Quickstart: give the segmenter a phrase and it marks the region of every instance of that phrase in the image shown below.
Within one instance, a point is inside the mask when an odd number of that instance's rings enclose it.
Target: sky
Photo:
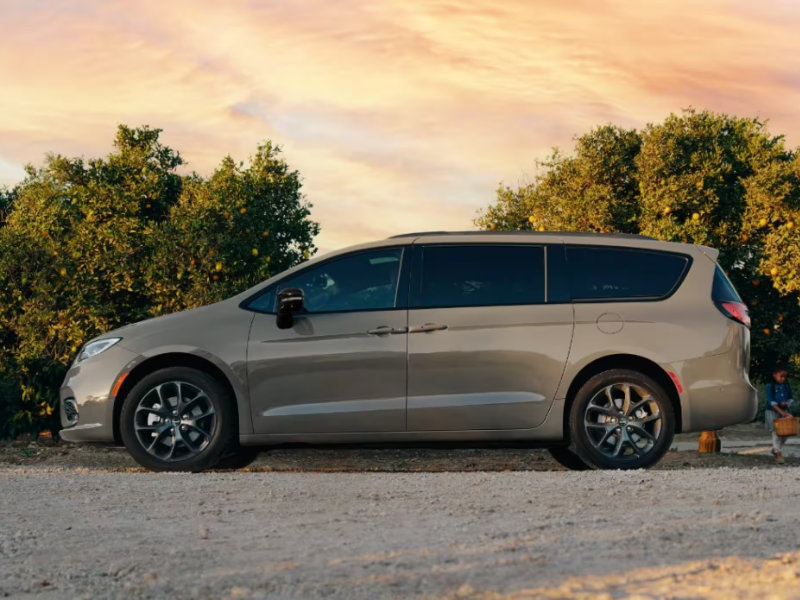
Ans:
[[[324,251],[408,231],[472,228],[477,211],[493,201],[498,185],[523,185],[536,174],[536,163],[554,147],[570,150],[573,137],[604,123],[639,128],[689,106],[768,120],[772,134],[784,134],[790,146],[800,146],[800,3],[796,0],[339,0],[158,0],[115,1],[0,0],[0,186],[21,181],[25,163],[40,164],[47,151],[88,158],[109,153],[118,123],[163,128],[162,141],[181,152],[190,169],[208,176],[226,154],[245,161],[266,138],[279,144],[289,165],[301,173],[306,199],[313,204],[312,217],[322,225],[317,245]]]

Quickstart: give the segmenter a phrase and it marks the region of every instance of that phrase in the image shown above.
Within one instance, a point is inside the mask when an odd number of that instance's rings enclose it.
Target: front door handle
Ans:
[[[420,326],[410,327],[409,333],[429,332],[442,330],[446,330],[449,326],[433,323],[427,323]]]
[[[407,333],[407,328],[396,328],[388,326],[381,326],[374,328],[367,331],[368,335],[385,335]]]

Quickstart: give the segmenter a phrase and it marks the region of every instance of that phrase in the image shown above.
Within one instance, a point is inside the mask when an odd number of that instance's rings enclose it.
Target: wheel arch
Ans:
[[[585,365],[573,378],[567,391],[562,423],[564,439],[569,439],[569,418],[572,404],[579,389],[592,377],[600,373],[613,369],[629,369],[642,373],[657,382],[667,394],[672,405],[676,421],[675,426],[675,433],[680,433],[682,429],[682,410],[680,397],[674,382],[665,370],[652,360],[640,356],[629,354],[613,354],[598,358]]]
[[[238,395],[229,377],[218,366],[208,359],[192,354],[180,352],[171,352],[153,356],[139,363],[128,373],[114,399],[113,422],[113,434],[115,443],[121,444],[120,425],[120,418],[123,404],[127,395],[138,382],[149,374],[164,368],[173,367],[185,367],[197,369],[213,377],[226,388],[230,395],[235,416],[234,420],[237,430],[240,430],[240,421]]]

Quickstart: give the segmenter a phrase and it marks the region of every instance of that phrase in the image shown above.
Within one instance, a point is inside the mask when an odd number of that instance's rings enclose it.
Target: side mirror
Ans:
[[[304,307],[304,294],[302,289],[298,288],[287,288],[278,292],[277,326],[281,329],[287,329],[293,327],[293,314],[302,311]]]

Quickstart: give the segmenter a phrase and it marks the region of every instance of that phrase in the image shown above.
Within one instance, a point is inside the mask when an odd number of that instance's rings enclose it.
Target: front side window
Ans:
[[[250,304],[250,308],[264,312],[275,312],[276,292],[287,288],[301,288],[304,293],[304,305],[307,313],[339,312],[390,309],[395,308],[402,253],[402,248],[390,248],[363,252],[328,261],[314,267],[309,268],[281,281]]]
[[[483,245],[469,246],[426,246],[422,252],[422,269],[419,305],[426,308],[445,307],[536,304],[544,302],[545,289],[544,278],[544,247],[518,245],[498,246]]]
[[[571,296],[573,300],[626,299],[642,298],[655,299],[662,298],[670,294],[678,285],[689,265],[689,260],[687,256],[666,252],[658,252],[629,248],[618,248],[583,246],[571,246],[566,248],[571,280]]]

